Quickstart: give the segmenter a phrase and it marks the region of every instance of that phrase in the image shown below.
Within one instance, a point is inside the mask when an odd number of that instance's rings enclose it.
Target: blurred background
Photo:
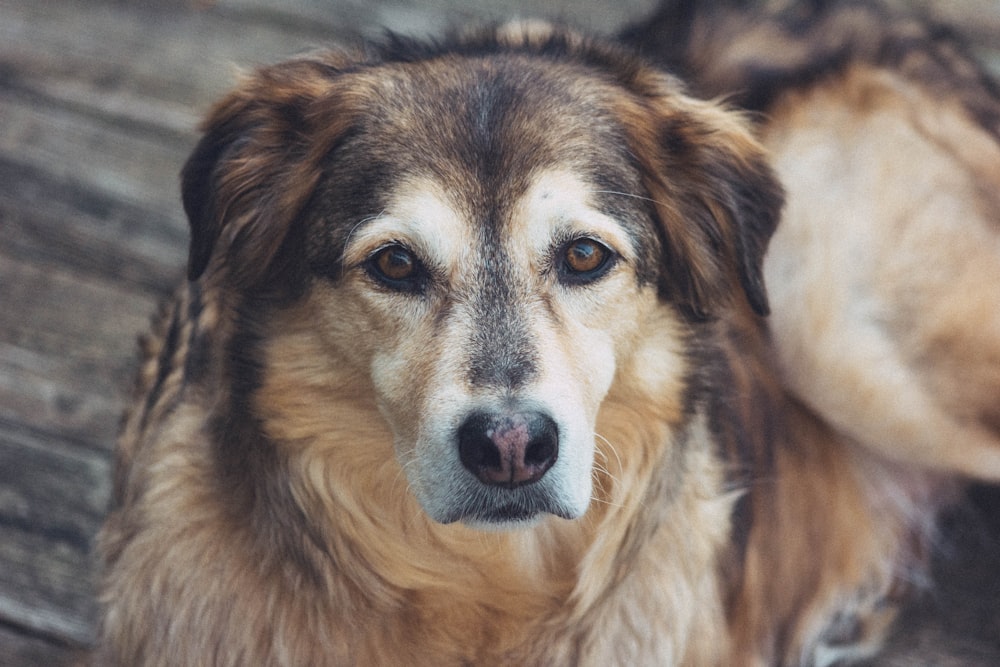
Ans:
[[[211,1],[151,0],[0,0],[0,666],[71,664],[95,637],[94,561],[89,552],[109,499],[112,445],[135,365],[137,336],[147,328],[150,315],[183,276],[188,232],[178,196],[178,171],[197,138],[196,125],[210,103],[228,89],[239,69],[267,63],[319,46],[346,43],[387,30],[434,35],[449,26],[516,17],[547,17],[608,34],[652,11],[656,0],[227,0]],[[883,665],[1000,665],[1000,518],[985,509],[998,506],[996,489],[976,488],[973,503],[950,521],[948,547],[938,554],[938,589],[908,610]],[[919,4],[966,33],[984,62],[1000,72],[1000,0],[963,0],[947,3],[926,1]]]

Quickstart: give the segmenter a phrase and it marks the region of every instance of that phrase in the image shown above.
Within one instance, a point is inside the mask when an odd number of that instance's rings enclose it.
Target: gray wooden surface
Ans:
[[[435,33],[450,24],[515,16],[566,18],[585,28],[606,32],[646,13],[655,0],[545,0],[279,0],[161,1],[0,0],[0,665],[54,665],[68,663],[94,638],[94,570],[90,549],[108,499],[111,448],[134,364],[135,340],[158,303],[182,275],[187,234],[177,192],[177,172],[196,138],[194,129],[201,112],[232,83],[235,68],[273,61],[312,47],[378,33],[383,27],[414,33]],[[997,491],[984,489],[951,533],[957,548],[940,564],[941,592],[913,607],[887,664],[920,664],[920,656],[945,647],[955,665],[1000,665],[1000,527],[996,519]],[[993,39],[1000,34],[1000,5],[994,0],[971,0],[942,7],[981,43],[984,57],[996,61]]]

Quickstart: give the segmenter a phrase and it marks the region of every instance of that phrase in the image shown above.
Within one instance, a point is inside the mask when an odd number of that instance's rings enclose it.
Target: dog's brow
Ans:
[[[350,246],[351,239],[359,229],[367,224],[381,219],[385,214],[385,209],[376,214],[364,217],[353,225],[345,238],[339,264],[343,267],[346,260],[347,251]]]

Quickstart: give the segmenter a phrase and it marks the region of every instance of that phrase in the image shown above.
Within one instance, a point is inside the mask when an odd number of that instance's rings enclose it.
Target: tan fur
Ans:
[[[986,131],[970,122],[955,101],[934,99],[929,91],[884,71],[858,66],[831,83],[778,102],[764,133],[789,194],[784,224],[774,238],[768,274],[776,315],[772,321],[782,362],[793,388],[845,432],[896,459],[949,468],[981,479],[1000,480],[1000,400],[1000,293],[988,286],[1000,284],[1000,146]],[[840,174],[832,185],[826,174]],[[854,386],[851,393],[836,388]]]
[[[184,173],[185,204],[192,226],[190,277],[154,328],[119,447],[115,503],[101,537],[105,613],[97,664],[251,664],[824,665],[873,653],[893,616],[896,601],[921,574],[937,508],[949,498],[951,459],[932,448],[920,466],[897,462],[859,435],[870,424],[849,410],[847,425],[818,412],[781,384],[791,326],[779,326],[777,352],[763,316],[769,310],[760,266],[781,205],[780,189],[740,114],[688,97],[673,78],[613,47],[532,24],[464,38],[450,47],[395,45],[374,56],[318,54],[255,73],[216,108]],[[527,488],[491,489],[455,451],[470,412],[542,410],[559,425],[559,458]],[[561,274],[560,248],[579,238],[599,241],[616,259],[594,280]],[[404,247],[427,268],[420,281],[392,282],[374,272],[372,260],[386,247]],[[798,139],[776,122],[763,136],[785,168],[781,141]],[[543,507],[524,517],[504,505],[510,497]],[[786,108],[789,119],[814,107],[810,100]],[[793,216],[802,193],[789,170]],[[910,355],[927,335],[898,347]],[[938,367],[945,383],[958,360]],[[910,296],[892,293],[903,313]]]

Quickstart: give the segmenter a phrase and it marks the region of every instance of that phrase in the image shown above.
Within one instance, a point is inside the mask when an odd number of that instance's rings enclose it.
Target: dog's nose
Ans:
[[[461,463],[485,484],[512,488],[538,481],[555,462],[558,452],[558,428],[552,417],[536,412],[522,413],[473,413],[458,429],[458,444]]]

